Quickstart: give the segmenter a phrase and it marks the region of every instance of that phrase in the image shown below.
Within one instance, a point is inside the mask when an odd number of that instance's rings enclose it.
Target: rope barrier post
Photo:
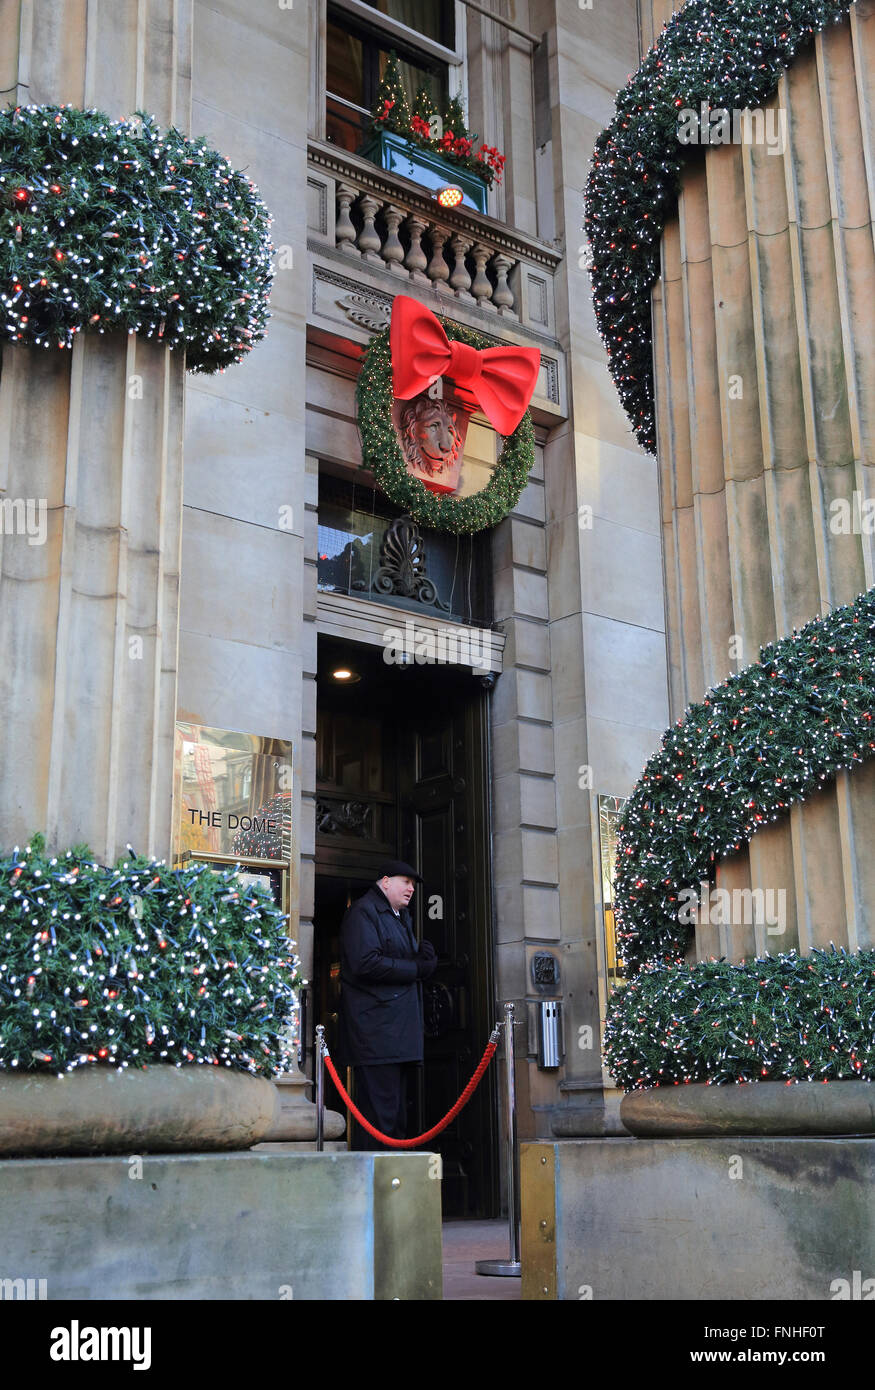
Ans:
[[[480,1260],[475,1262],[475,1273],[488,1276],[521,1277],[519,1226],[519,1182],[514,1051],[514,1002],[507,1002],[504,1007],[505,1011],[504,1025],[506,1070],[506,1116],[507,1136],[506,1155],[509,1237],[510,1254],[507,1260]]]
[[[317,1118],[317,1152],[323,1152],[324,1146],[324,1026],[319,1024],[316,1028],[316,1096]]]

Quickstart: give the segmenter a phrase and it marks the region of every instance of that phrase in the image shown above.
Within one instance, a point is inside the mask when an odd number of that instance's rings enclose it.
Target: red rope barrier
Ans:
[[[421,1135],[408,1139],[394,1139],[383,1134],[378,1130],[363,1116],[349,1096],[341,1082],[327,1049],[323,1053],[325,1064],[343,1101],[362,1127],[374,1137],[392,1148],[413,1149],[421,1146],[441,1132],[448,1126],[469,1101],[487,1068],[497,1048],[497,1039],[491,1038],[478,1066],[458,1100],[444,1118],[436,1125]]]

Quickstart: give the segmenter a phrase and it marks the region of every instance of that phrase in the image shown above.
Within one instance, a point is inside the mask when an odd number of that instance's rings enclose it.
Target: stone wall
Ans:
[[[273,216],[272,237],[279,254],[267,337],[244,363],[216,376],[191,378],[187,387],[180,635],[179,717],[207,725],[288,739],[294,744],[293,843],[299,844],[303,730],[315,730],[314,710],[302,708],[302,672],[315,670],[315,634],[304,625],[304,540],[311,497],[305,469],[304,416],[306,243],[305,214],[308,49],[307,11],[228,0],[210,4],[196,0],[193,15],[192,126],[254,180]],[[295,927],[299,885],[293,880],[291,894]]]

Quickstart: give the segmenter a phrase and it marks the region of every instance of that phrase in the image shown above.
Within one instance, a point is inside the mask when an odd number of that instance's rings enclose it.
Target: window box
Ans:
[[[487,210],[487,184],[478,175],[394,132],[384,130],[375,135],[361,151],[362,156],[384,169],[411,179],[433,191],[450,184],[459,187],[464,194],[462,204],[485,214]]]

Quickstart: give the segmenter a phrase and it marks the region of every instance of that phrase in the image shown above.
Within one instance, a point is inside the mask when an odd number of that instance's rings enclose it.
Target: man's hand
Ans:
[[[416,962],[418,979],[428,979],[435,973],[438,963],[435,949],[430,941],[423,939],[421,943]]]

